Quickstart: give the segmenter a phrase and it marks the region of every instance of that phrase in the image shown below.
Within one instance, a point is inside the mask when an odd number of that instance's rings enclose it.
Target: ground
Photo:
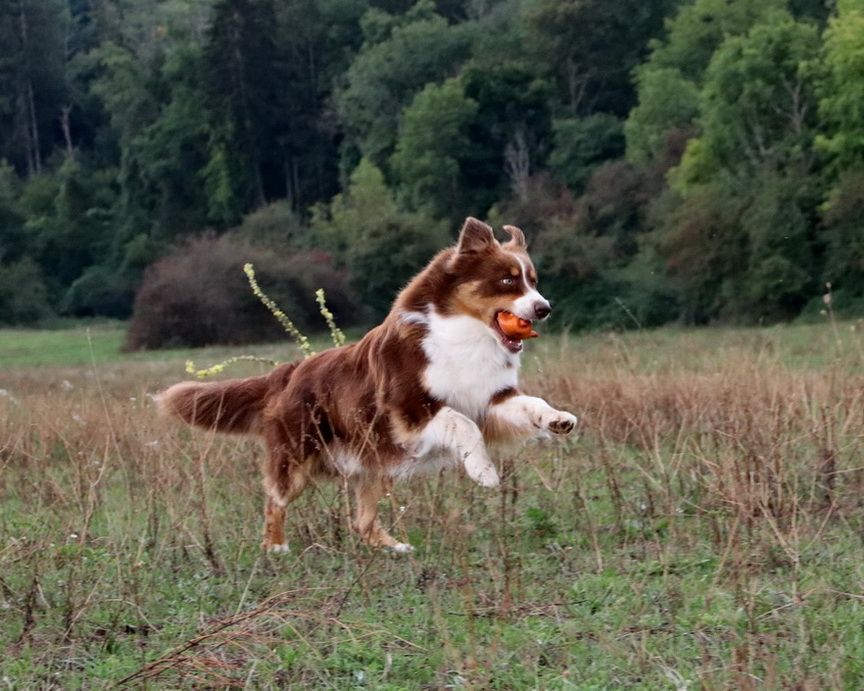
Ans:
[[[500,490],[483,490],[455,471],[397,486],[381,510],[388,527],[418,548],[411,556],[367,550],[348,532],[346,495],[334,484],[305,493],[289,514],[290,554],[268,555],[259,550],[262,495],[256,470],[262,451],[254,441],[199,433],[156,416],[149,394],[184,377],[185,352],[120,356],[121,333],[117,325],[51,332],[0,331],[0,682],[11,687],[99,688],[118,685],[352,688],[858,688],[864,685],[864,467],[864,336],[858,323],[825,324],[753,329],[668,330],[577,337],[547,335],[527,347],[524,388],[580,415],[578,438],[528,447],[500,461],[504,480]],[[297,355],[290,346],[196,351],[198,366],[249,351],[283,360]],[[263,366],[244,363],[232,372],[259,372]]]

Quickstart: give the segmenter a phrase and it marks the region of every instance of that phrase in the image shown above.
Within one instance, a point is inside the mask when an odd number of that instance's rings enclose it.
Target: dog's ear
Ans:
[[[525,236],[523,232],[520,228],[510,225],[506,225],[502,227],[510,236],[512,239],[505,244],[510,245],[520,249],[527,249],[527,245]]]
[[[466,220],[460,233],[457,249],[458,253],[471,253],[481,251],[493,245],[497,242],[494,237],[492,228],[488,225],[472,217],[468,217]]]

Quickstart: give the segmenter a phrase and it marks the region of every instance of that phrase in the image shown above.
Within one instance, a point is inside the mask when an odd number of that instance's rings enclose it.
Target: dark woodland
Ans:
[[[314,289],[325,286],[343,323],[370,324],[384,314],[398,289],[471,215],[524,227],[560,329],[651,327],[665,323],[768,323],[818,315],[828,291],[836,313],[856,316],[864,312],[864,2],[809,0],[465,0],[373,0],[3,0],[0,4],[0,324],[44,324],[63,317],[129,318],[143,301],[186,301],[184,322],[244,304],[242,262],[256,258],[265,264],[261,280],[300,322],[315,322]],[[133,346],[156,347],[159,337]],[[267,337],[257,326],[248,338]]]

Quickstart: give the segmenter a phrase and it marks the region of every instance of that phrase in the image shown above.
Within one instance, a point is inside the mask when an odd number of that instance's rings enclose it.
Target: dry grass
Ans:
[[[255,442],[196,433],[155,416],[148,395],[182,376],[182,362],[124,362],[88,367],[7,370],[0,385],[12,395],[0,398],[0,671],[12,685],[104,687],[118,682],[243,687],[559,687],[852,688],[864,683],[864,570],[861,557],[864,418],[864,361],[859,333],[844,326],[742,331],[675,332],[551,340],[526,362],[525,387],[580,415],[582,437],[559,445],[533,445],[501,464],[505,481],[500,492],[485,492],[454,472],[397,487],[383,518],[419,548],[415,557],[398,559],[362,548],[347,529],[348,502],[336,486],[304,494],[288,518],[293,554],[277,559],[258,553],[261,496],[256,468],[262,452]]]

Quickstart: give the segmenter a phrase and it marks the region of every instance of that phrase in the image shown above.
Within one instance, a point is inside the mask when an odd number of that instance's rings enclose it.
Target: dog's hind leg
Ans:
[[[266,493],[263,549],[276,553],[288,552],[289,548],[285,535],[284,527],[286,506],[300,495],[308,483],[309,479],[309,468],[307,463],[302,465],[287,466],[282,470],[284,474],[289,466],[291,471],[287,478],[283,475],[277,479],[272,478],[270,473],[265,473],[265,489]]]
[[[373,475],[356,477],[352,481],[356,505],[356,517],[352,527],[364,543],[372,547],[381,547],[400,553],[407,553],[413,551],[413,547],[406,543],[401,543],[391,536],[380,524],[378,517],[378,502],[386,494],[387,486],[382,478]]]

